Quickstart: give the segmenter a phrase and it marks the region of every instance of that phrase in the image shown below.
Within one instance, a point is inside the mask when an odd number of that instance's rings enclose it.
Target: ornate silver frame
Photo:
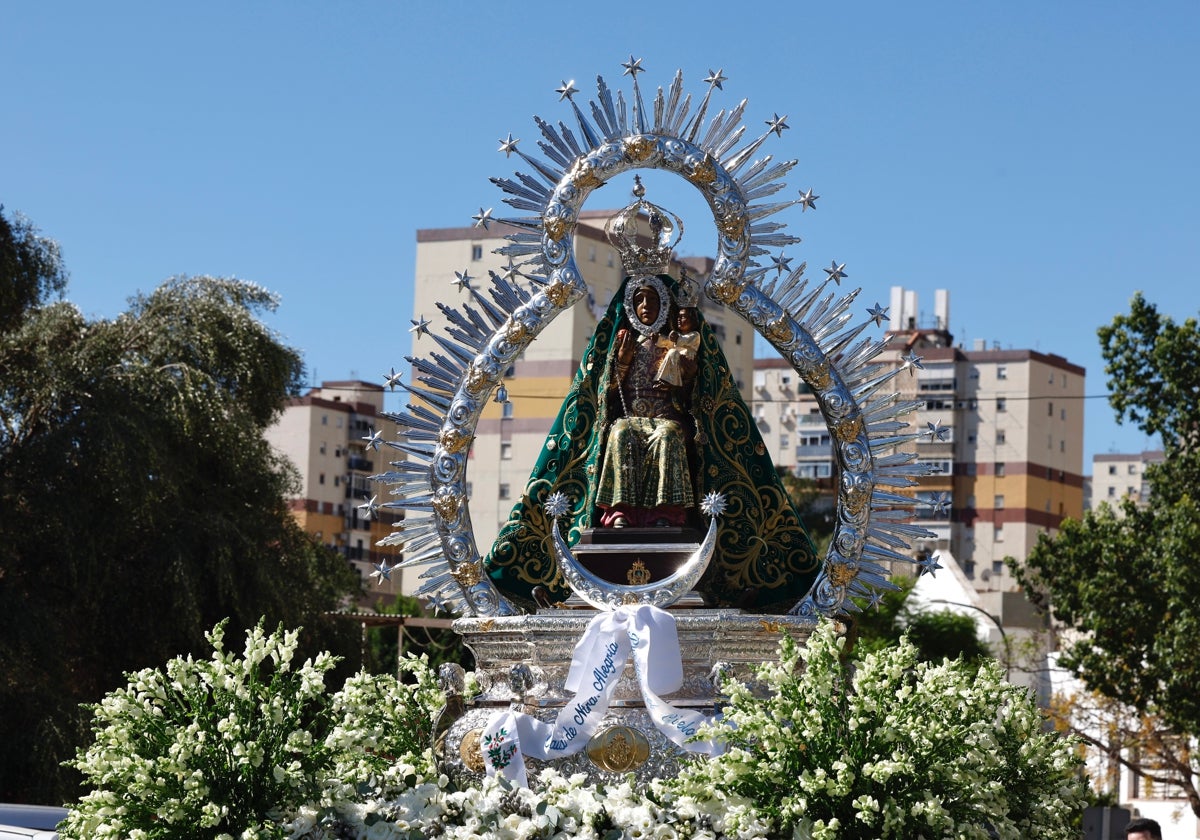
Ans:
[[[920,438],[899,417],[920,406],[881,389],[897,374],[921,365],[911,353],[898,368],[873,362],[884,342],[859,337],[868,325],[886,320],[885,310],[875,307],[863,323],[851,327],[850,307],[860,290],[836,296],[845,267],[834,262],[814,289],[780,257],[761,267],[755,258],[800,240],[782,232],[786,223],[765,219],[794,205],[814,206],[811,190],[788,202],[761,202],[785,187],[782,179],[797,162],[754,157],[764,142],[787,128],[786,119],[775,115],[762,135],[741,147],[745,101],[705,122],[713,93],[727,78],[711,71],[703,98],[692,117],[679,71],[666,91],[660,87],[648,112],[638,82],[640,58],[623,64],[632,81],[631,107],[599,77],[589,120],[576,102],[574,83],[564,82],[557,91],[573,110],[579,137],[562,123],[556,128],[537,116],[543,160],[524,154],[510,134],[499,151],[518,155],[533,171],[492,181],[508,194],[507,205],[534,215],[498,218],[482,208],[474,218],[480,228],[496,221],[518,229],[497,252],[511,259],[504,276],[491,272],[490,299],[468,285],[472,304],[442,308],[449,322],[447,337],[430,334],[424,316],[414,321],[416,335],[429,334],[448,355],[409,358],[417,384],[400,385],[417,400],[392,418],[402,427],[402,439],[388,444],[408,456],[375,478],[397,499],[363,508],[404,510],[406,518],[381,544],[403,546],[406,556],[400,568],[426,566],[419,595],[460,615],[499,616],[520,612],[486,578],[474,537],[466,493],[467,455],[482,411],[509,366],[550,321],[588,295],[575,259],[572,239],[581,209],[594,188],[629,170],[654,169],[679,174],[704,194],[718,231],[716,263],[703,288],[708,297],[743,317],[786,359],[815,394],[836,447],[840,478],[835,536],[815,584],[790,613],[814,618],[858,609],[850,595],[877,597],[892,585],[883,562],[915,562],[901,551],[914,539],[933,535],[909,522],[916,499],[896,492],[935,470],[912,453],[894,451],[898,445]]]

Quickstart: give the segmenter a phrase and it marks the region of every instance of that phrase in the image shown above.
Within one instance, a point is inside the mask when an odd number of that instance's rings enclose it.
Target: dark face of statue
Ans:
[[[657,292],[650,288],[644,288],[637,291],[634,296],[635,313],[641,323],[648,326],[654,324],[659,315],[660,303]]]
[[[678,331],[685,333],[689,333],[695,331],[697,327],[697,323],[695,311],[689,308],[684,308],[679,310],[677,315],[676,324]]]

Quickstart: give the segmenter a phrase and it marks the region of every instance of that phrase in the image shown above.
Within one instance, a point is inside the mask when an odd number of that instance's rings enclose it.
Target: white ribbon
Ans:
[[[686,743],[702,724],[710,721],[702,712],[678,710],[659,696],[678,690],[683,680],[682,662],[674,617],[652,604],[633,607],[622,606],[593,618],[573,651],[571,666],[564,687],[575,696],[550,723],[510,709],[493,715],[482,733],[481,746],[488,775],[501,774],[522,786],[527,786],[524,754],[542,760],[567,757],[581,750],[596,732],[609,707],[613,691],[631,654],[647,711],[656,727],[681,749],[710,756],[722,753],[725,746],[719,741]]]

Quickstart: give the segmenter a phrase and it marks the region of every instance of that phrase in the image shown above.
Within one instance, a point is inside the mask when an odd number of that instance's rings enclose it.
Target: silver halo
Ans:
[[[626,318],[634,329],[642,335],[647,337],[656,335],[661,331],[667,320],[673,304],[673,300],[665,284],[659,277],[652,275],[639,275],[630,279],[627,283],[624,298],[624,305]],[[650,325],[643,324],[635,312],[634,296],[637,291],[645,287],[649,287],[654,289],[658,295],[659,301],[659,311],[656,320]]]

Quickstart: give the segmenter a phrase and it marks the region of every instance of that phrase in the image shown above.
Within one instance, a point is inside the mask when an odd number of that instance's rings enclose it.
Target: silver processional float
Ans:
[[[525,152],[511,133],[499,145],[506,158],[516,155],[528,170],[494,180],[520,215],[497,217],[481,207],[473,219],[481,229],[498,222],[513,231],[496,253],[508,258],[508,270],[490,273],[488,294],[462,281],[469,303],[440,306],[448,324],[439,336],[422,314],[412,320],[415,337],[430,336],[438,350],[408,357],[414,382],[404,384],[394,372],[386,377],[411,397],[404,410],[387,416],[400,427],[400,440],[369,440],[402,453],[375,481],[384,489],[361,508],[368,517],[382,509],[402,515],[382,544],[404,551],[402,563],[376,565],[381,580],[395,569],[421,569],[418,596],[460,617],[453,625],[476,656],[481,694],[462,703],[462,669],[445,669],[442,684],[459,710],[440,744],[448,769],[463,776],[498,773],[523,783],[527,767],[544,763],[599,779],[632,772],[641,780],[672,775],[685,752],[718,753],[720,740],[698,741],[691,736],[719,705],[721,681],[775,655],[780,632],[803,637],[814,622],[860,610],[852,595],[874,605],[888,588],[892,563],[917,563],[921,572],[938,568],[936,557],[913,558],[911,540],[934,535],[910,522],[916,498],[903,492],[937,469],[898,447],[924,437],[901,418],[920,406],[887,387],[894,377],[921,366],[911,352],[896,365],[877,361],[886,342],[862,334],[888,317],[878,304],[856,325],[850,310],[860,291],[839,293],[846,267],[833,260],[813,287],[782,253],[763,264],[759,259],[801,240],[772,217],[789,208],[812,209],[817,198],[809,188],[791,200],[773,201],[797,160],[776,161],[759,150],[789,127],[774,113],[762,135],[746,140],[745,100],[709,115],[727,77],[711,70],[694,111],[680,71],[646,106],[639,81],[643,60],[632,57],[622,65],[631,87],[628,97],[598,75],[596,98],[581,106],[574,82],[563,82],[556,92],[572,113],[574,128],[537,117],[539,157]],[[714,537],[727,500],[719,486],[698,499],[708,530],[678,567],[657,581],[615,582],[579,563],[560,527],[584,501],[551,486],[525,504],[538,508],[550,528],[544,551],[576,598],[531,609],[499,588],[475,542],[467,491],[468,455],[482,411],[514,361],[552,320],[588,297],[588,286],[576,262],[573,233],[591,191],[622,173],[655,169],[680,176],[704,195],[717,230],[715,262],[702,287],[707,301],[742,317],[788,362],[815,397],[834,444],[838,478],[835,534],[804,595],[783,610],[751,612],[720,604],[682,609],[720,546]],[[659,211],[638,196],[635,215]],[[633,237],[624,254],[644,259]]]

